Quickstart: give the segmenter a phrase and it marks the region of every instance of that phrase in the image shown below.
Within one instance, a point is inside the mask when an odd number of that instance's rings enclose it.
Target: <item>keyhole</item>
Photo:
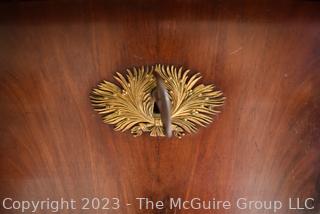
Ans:
[[[160,114],[160,110],[156,102],[154,102],[153,113],[156,114]]]

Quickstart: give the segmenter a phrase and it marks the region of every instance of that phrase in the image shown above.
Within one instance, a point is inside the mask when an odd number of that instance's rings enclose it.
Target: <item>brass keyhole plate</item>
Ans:
[[[178,68],[174,66],[156,64],[155,66],[144,66],[137,68],[127,69],[125,76],[119,73],[114,76],[119,85],[106,81],[101,82],[92,92],[90,97],[93,107],[98,113],[102,115],[103,122],[114,125],[116,131],[123,131],[130,130],[134,136],[138,136],[145,132],[150,133],[150,136],[164,136],[163,126],[159,115],[154,114],[154,102],[151,95],[152,90],[156,87],[154,72],[157,72],[163,80],[168,91],[171,103],[171,111],[172,131],[175,136],[180,138],[187,133],[193,133],[197,132],[199,126],[205,126],[213,121],[213,116],[219,113],[218,107],[223,105],[225,98],[222,92],[215,89],[215,85],[196,84],[201,78],[199,73],[193,75],[189,78],[188,74],[191,70],[186,70],[182,67]]]

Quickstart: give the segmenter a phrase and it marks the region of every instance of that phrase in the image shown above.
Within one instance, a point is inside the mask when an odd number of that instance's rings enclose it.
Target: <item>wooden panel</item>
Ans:
[[[187,200],[197,197],[207,200],[235,200],[242,196],[252,200],[280,200],[287,201],[289,197],[315,197],[319,196],[320,124],[319,116],[320,94],[320,3],[311,1],[251,1],[193,1],[89,1],[85,2],[45,1],[8,2],[0,4],[0,142],[1,199],[11,197],[17,200],[64,199],[87,197],[120,197],[122,207],[107,213],[212,213],[212,210],[169,210],[168,199],[180,197]],[[202,73],[204,83],[214,83],[223,91],[227,98],[223,111],[208,128],[203,128],[196,134],[177,139],[152,138],[148,136],[134,138],[128,133],[114,132],[111,126],[105,125],[90,106],[89,93],[102,79],[111,80],[114,73],[131,66],[150,65],[155,63],[183,65]],[[162,210],[139,210],[136,197],[148,197],[153,200],[165,200],[167,209]],[[273,213],[269,211],[239,210],[234,207],[230,210],[219,209],[214,213]],[[78,211],[74,213],[106,213],[101,210]],[[284,208],[276,213],[297,213]],[[2,213],[19,213],[2,209]]]

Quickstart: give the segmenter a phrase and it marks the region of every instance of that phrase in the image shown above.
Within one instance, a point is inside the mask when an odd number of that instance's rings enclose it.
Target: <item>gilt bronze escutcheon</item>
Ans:
[[[172,133],[177,137],[181,138],[186,132],[191,133],[196,132],[199,126],[205,126],[213,121],[213,116],[220,112],[216,107],[223,106],[225,98],[222,92],[215,89],[215,85],[196,84],[201,77],[199,73],[193,75],[189,78],[188,74],[191,70],[186,70],[180,67],[158,64],[154,66],[145,66],[137,68],[127,69],[125,76],[119,72],[114,77],[119,85],[106,81],[101,82],[92,92],[90,97],[94,109],[100,114],[105,123],[115,125],[115,130],[120,131],[130,130],[134,136],[138,136],[145,132],[149,132],[151,136],[165,136],[170,137]]]

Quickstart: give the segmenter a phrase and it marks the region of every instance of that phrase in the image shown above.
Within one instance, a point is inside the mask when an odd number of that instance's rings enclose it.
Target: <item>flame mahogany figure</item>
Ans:
[[[212,213],[212,210],[168,210],[169,199],[180,197],[187,201],[197,196],[204,200],[235,200],[241,197],[246,197],[251,200],[281,200],[285,203],[289,197],[315,197],[319,202],[320,152],[320,73],[320,3],[316,1],[226,1],[196,0],[176,1],[162,0],[149,1],[145,0],[95,1],[7,1],[0,3],[0,186],[1,201],[4,197],[11,197],[17,200],[36,200],[50,198],[80,199],[84,197],[118,197],[123,205],[117,210],[109,210],[109,213]],[[227,98],[223,110],[210,125],[182,138],[152,138],[146,134],[134,139],[129,132],[115,132],[111,126],[102,123],[100,116],[93,111],[88,94],[102,80],[111,81],[115,71],[122,71],[129,67],[156,63],[182,65],[202,74],[202,84],[215,83]],[[164,201],[164,210],[138,210],[137,196]],[[239,210],[233,207],[229,210],[219,209],[214,213],[250,214],[267,213],[271,211]],[[311,212],[281,209],[278,214],[303,213]],[[102,210],[78,211],[78,213],[106,213]],[[19,213],[12,210],[2,210],[1,213]],[[67,210],[58,213],[71,213]]]

